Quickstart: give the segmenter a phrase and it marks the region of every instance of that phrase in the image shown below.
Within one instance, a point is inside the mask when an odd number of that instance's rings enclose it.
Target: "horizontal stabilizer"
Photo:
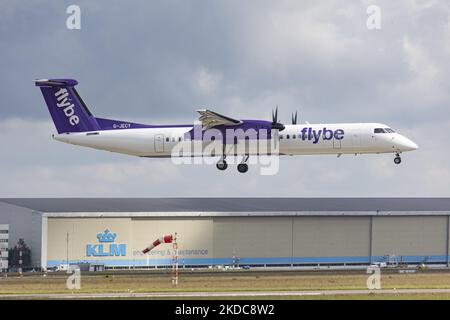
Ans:
[[[54,86],[73,87],[77,85],[78,83],[79,82],[73,79],[36,79],[38,80],[33,80],[35,81],[35,85],[41,87],[49,86],[50,87]]]

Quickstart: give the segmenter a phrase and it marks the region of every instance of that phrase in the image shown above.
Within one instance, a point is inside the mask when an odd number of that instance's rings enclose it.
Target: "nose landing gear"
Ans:
[[[394,159],[394,163],[398,165],[399,164],[401,163],[401,158],[399,154],[397,153],[395,158]]]

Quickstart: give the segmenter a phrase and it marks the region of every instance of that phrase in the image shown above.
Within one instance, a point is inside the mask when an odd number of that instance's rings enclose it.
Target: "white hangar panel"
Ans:
[[[299,217],[294,219],[294,237],[293,241],[294,245],[293,251],[295,257],[324,257],[347,256],[369,256],[370,252],[370,217],[342,217]]]
[[[377,256],[388,255],[401,255],[405,256],[428,255],[446,255],[447,217],[433,216],[402,217],[373,217],[373,232],[374,236],[373,245],[373,255]]]
[[[287,217],[214,217],[214,258],[220,258],[231,257],[235,255],[239,257],[289,257],[292,253],[292,218]]]

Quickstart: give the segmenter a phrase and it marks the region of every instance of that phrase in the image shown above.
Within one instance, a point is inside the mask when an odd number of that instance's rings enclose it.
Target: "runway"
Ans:
[[[450,289],[382,289],[380,290],[345,290],[291,291],[246,291],[234,292],[230,291],[224,292],[174,292],[142,293],[125,292],[119,293],[60,293],[38,294],[4,294],[0,295],[0,299],[119,299],[166,298],[183,298],[187,299],[204,298],[249,297],[267,297],[300,296],[310,296],[343,295],[357,295],[380,294],[422,294],[426,293],[433,294],[450,294]]]

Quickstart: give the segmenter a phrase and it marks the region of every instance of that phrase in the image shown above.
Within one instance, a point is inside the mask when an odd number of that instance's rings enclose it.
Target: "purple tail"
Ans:
[[[40,80],[35,80],[36,86],[40,87],[46,103],[58,133],[94,131],[101,129],[96,119],[91,113],[79,95],[75,88],[78,83],[76,80],[70,79],[42,79]]]

